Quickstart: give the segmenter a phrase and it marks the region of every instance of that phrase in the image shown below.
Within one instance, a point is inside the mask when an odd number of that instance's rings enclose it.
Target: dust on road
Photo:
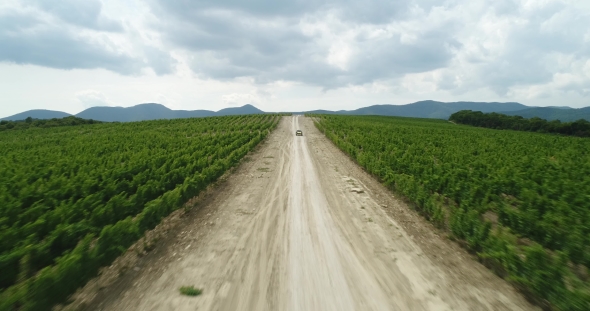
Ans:
[[[91,310],[394,310],[535,310],[509,285],[475,262],[462,250],[437,235],[427,223],[420,219],[338,150],[316,129],[309,117],[284,117],[279,126],[251,157],[251,161],[243,163],[220,190],[203,208],[207,215],[199,215],[173,238],[163,256],[164,260],[148,259],[125,286],[115,286],[89,304]],[[204,290],[198,298],[179,295],[179,287],[193,285]],[[303,129],[304,137],[294,136],[296,129]]]

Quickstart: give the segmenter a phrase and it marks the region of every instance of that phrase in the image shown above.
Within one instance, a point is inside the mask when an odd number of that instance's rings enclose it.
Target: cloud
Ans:
[[[161,17],[158,29],[166,43],[189,52],[191,69],[199,76],[212,79],[227,80],[242,77],[251,77],[260,84],[284,80],[319,86],[327,90],[354,85],[368,85],[377,81],[387,81],[395,83],[407,75],[439,72],[438,89],[460,93],[479,88],[486,88],[502,96],[507,96],[512,88],[546,83],[553,80],[554,73],[570,69],[554,67],[557,55],[574,55],[578,58],[588,57],[590,32],[583,26],[590,16],[588,11],[578,10],[566,1],[554,0],[535,2],[521,0],[479,1],[470,3],[451,1],[297,1],[286,4],[270,0],[250,1],[173,1],[153,0],[152,7]]]
[[[97,0],[86,0],[82,1],[76,0],[61,0],[57,1],[39,0],[26,0],[25,3],[38,8],[46,12],[54,15],[67,22],[75,25],[98,30],[119,32],[123,31],[123,27],[121,23],[112,19],[108,18],[101,14],[102,8],[102,3]]]
[[[232,79],[240,77],[252,77],[261,84],[282,80],[295,81],[320,86],[326,89],[369,83],[376,80],[402,76],[409,73],[433,70],[446,65],[452,56],[452,48],[461,45],[452,36],[453,23],[445,21],[431,23],[423,30],[419,24],[403,24],[397,21],[386,24],[376,23],[388,21],[407,10],[408,4],[384,5],[380,11],[374,1],[364,8],[366,18],[374,15],[375,19],[365,23],[347,7],[335,2],[312,3],[302,2],[291,9],[275,4],[267,6],[265,1],[248,4],[197,2],[191,6],[181,5],[187,3],[176,1],[160,1],[154,5],[162,17],[159,29],[165,42],[191,53],[190,67],[200,76],[215,79]]]
[[[143,65],[137,60],[122,53],[110,51],[96,42],[89,41],[74,34],[65,34],[56,28],[46,28],[24,36],[20,32],[12,33],[0,32],[0,41],[2,45],[0,52],[0,61],[6,61],[21,64],[31,64],[62,69],[71,69],[82,68],[87,69],[102,68],[124,74],[138,73]]]
[[[583,37],[588,33],[587,28],[582,26],[590,16],[590,11],[577,9],[565,1],[494,1],[488,6],[481,6],[471,3],[462,9],[471,16],[452,10],[448,10],[449,18],[455,21],[459,21],[466,26],[454,31],[454,37],[462,45],[455,49],[455,54],[448,64],[438,71],[437,88],[448,90],[455,94],[463,94],[479,89],[487,89],[503,97],[510,97],[518,93],[522,94],[527,89],[532,93],[540,94],[537,87],[542,85],[546,89],[543,94],[552,93],[556,95],[561,87],[555,76],[574,72],[579,80],[590,82],[590,76],[578,70],[581,61],[590,58],[590,45]]]
[[[94,90],[84,90],[76,93],[76,98],[79,103],[85,108],[95,107],[102,106],[114,106],[114,103],[109,100],[104,94],[98,91]]]
[[[54,7],[43,1],[28,1],[28,6],[0,7],[0,61],[21,64],[29,64],[66,70],[77,69],[104,69],[126,75],[134,75],[141,74],[145,68],[152,68],[157,75],[173,73],[176,60],[167,52],[150,42],[138,41],[131,38],[136,33],[118,34],[123,28],[120,24],[100,15],[101,3],[96,1],[72,1],[68,0]]]
[[[158,75],[172,74],[175,70],[175,65],[177,64],[177,60],[171,56],[171,54],[155,47],[151,46],[144,46],[143,49],[147,65]]]
[[[458,95],[479,91],[505,97],[521,94],[556,94],[573,91],[587,97],[590,76],[584,62],[590,58],[590,31],[586,25],[590,17],[590,6],[571,0],[485,0],[479,1],[391,0],[310,0],[288,1],[258,0],[250,1],[228,0],[213,1],[197,0],[138,0],[121,2],[112,0],[63,1],[21,0],[0,7],[0,61],[67,69],[104,69],[124,75],[177,75],[188,72],[202,79],[229,83],[242,79],[250,81],[258,88],[283,81],[319,88],[323,91],[383,85],[392,92],[428,89]],[[241,90],[229,94],[222,100],[226,104],[254,100],[254,95]],[[540,93],[540,86],[549,90]]]
[[[228,106],[241,106],[247,104],[258,104],[264,101],[267,101],[271,99],[275,98],[273,94],[267,90],[261,89],[256,89],[248,93],[233,93],[224,95],[221,97],[224,104]]]
[[[401,18],[410,10],[417,8],[429,8],[440,2],[433,0],[412,1],[408,0],[367,0],[363,1],[351,0],[309,0],[287,1],[259,0],[250,1],[230,0],[209,1],[205,0],[196,0],[188,2],[183,0],[152,0],[151,2],[159,13],[164,12],[187,20],[191,20],[205,12],[218,11],[233,12],[259,19],[277,18],[298,19],[307,14],[318,12],[332,11],[338,13],[343,19],[363,23],[380,24],[385,23],[394,18]]]

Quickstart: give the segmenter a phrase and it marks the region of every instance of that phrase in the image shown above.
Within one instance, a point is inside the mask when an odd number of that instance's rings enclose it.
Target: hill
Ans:
[[[549,120],[559,120],[563,122],[571,122],[582,118],[590,121],[590,107],[575,109],[568,107],[532,107],[514,102],[443,102],[427,100],[403,105],[374,105],[352,110],[340,110],[336,111],[324,110],[313,110],[294,113],[338,114],[347,115],[371,115],[394,116],[421,118],[448,119],[452,114],[462,110],[480,111],[484,113],[496,112],[508,115],[519,115],[526,118],[538,117]],[[129,107],[93,107],[85,110],[75,115],[76,117],[106,122],[126,122],[163,119],[169,119],[203,117],[233,115],[260,114],[266,113],[250,104],[239,107],[234,107],[222,109],[218,111],[202,110],[172,110],[160,104],[152,103],[148,103]],[[63,112],[44,110],[30,110],[0,120],[23,120],[30,116],[34,119],[40,119],[63,118],[71,115]]]
[[[496,112],[512,116],[521,116],[525,118],[530,118],[537,117],[548,120],[559,120],[563,122],[570,122],[582,119],[590,120],[590,107],[576,109],[568,107],[530,107],[519,103],[511,102],[504,103],[494,102],[442,102],[427,100],[404,105],[375,105],[361,108],[354,110],[344,110],[336,111],[320,110],[308,111],[305,113],[330,114],[355,115],[371,115],[394,116],[422,118],[448,119],[452,114],[462,110],[480,111],[484,113]]]
[[[109,122],[119,121],[121,122],[161,119],[168,119],[171,110],[159,104],[142,104],[127,108],[123,107],[93,107],[76,114],[76,116],[85,119],[92,119]]]
[[[172,110],[160,104],[152,103],[147,103],[129,107],[95,107],[89,108],[75,115],[78,118],[108,122],[127,122],[151,120],[203,117],[232,115],[263,114],[265,112],[249,104],[241,107],[234,107],[222,109],[218,111],[202,110],[196,110],[192,111],[186,110]],[[28,116],[34,119],[59,119],[73,115],[64,112],[45,110],[30,110],[1,119],[0,120],[15,121],[25,120]]]
[[[1,118],[0,120],[15,121],[20,120],[24,120],[30,117],[34,119],[51,119],[55,118],[59,119],[71,116],[71,114],[59,111],[46,110],[40,109],[31,110],[16,114],[5,118]]]
[[[79,113],[75,116],[86,119],[91,119],[108,122],[126,122],[150,120],[163,119],[192,118],[197,117],[221,116],[230,115],[253,114],[262,114],[264,112],[251,105],[247,105],[240,107],[225,108],[216,112],[207,110],[196,110],[192,111],[184,110],[172,110],[162,105],[153,103],[142,104],[131,107],[96,107],[90,108]]]
[[[530,107],[518,103],[508,102],[510,103],[484,102],[449,102],[449,103],[427,100],[404,105],[375,105],[347,111],[343,110],[339,111],[331,111],[321,110],[309,111],[309,113],[341,114],[352,115],[372,115],[395,116],[422,118],[431,118],[446,119],[453,113],[463,110],[474,110],[485,112],[493,112],[523,110]]]
[[[253,106],[248,104],[241,107],[235,107],[222,109],[217,112],[217,115],[237,115],[256,114],[261,114],[265,113],[265,112]]]

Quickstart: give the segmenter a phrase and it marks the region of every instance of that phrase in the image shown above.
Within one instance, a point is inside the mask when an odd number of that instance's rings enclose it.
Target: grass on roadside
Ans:
[[[201,294],[202,293],[202,289],[195,288],[194,286],[184,286],[179,289],[181,294],[183,295],[190,296],[197,296]]]

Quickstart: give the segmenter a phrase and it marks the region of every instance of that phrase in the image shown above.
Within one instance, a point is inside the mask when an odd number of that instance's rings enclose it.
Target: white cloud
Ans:
[[[269,101],[271,99],[276,98],[272,93],[268,91],[263,89],[258,88],[248,93],[236,93],[226,94],[221,96],[222,102],[227,106],[242,106],[248,104],[258,104]]]
[[[64,21],[81,27],[111,32],[117,32],[124,31],[121,22],[109,18],[102,14],[102,3],[98,0],[86,0],[82,1],[76,0],[61,0],[57,1],[37,0],[23,0],[24,4],[34,6],[63,20]]]
[[[252,2],[232,0],[211,1],[199,0],[102,0],[76,1],[5,0],[0,5],[0,67],[8,70],[0,71],[0,90],[6,98],[37,108],[48,106],[72,110],[91,103],[133,105],[143,102],[160,102],[182,109],[217,109],[230,105],[256,104],[268,110],[285,110],[290,107],[349,109],[372,104],[401,103],[420,99],[521,101],[531,105],[587,105],[590,94],[590,31],[587,26],[590,15],[590,3],[573,0],[484,0],[478,1],[390,0],[310,0],[285,2],[266,0]],[[16,113],[14,105],[3,105],[0,114]]]
[[[0,6],[0,61],[25,65],[31,64],[68,70],[75,69],[105,69],[125,75],[141,75],[147,69],[151,69],[157,74],[161,75],[173,72],[176,60],[157,43],[149,39],[149,35],[155,34],[137,20],[133,20],[124,24],[117,19],[106,16],[101,1],[97,0],[82,1],[68,0],[56,2],[33,0],[10,1],[8,5]]]
[[[115,104],[105,96],[105,94],[95,90],[85,90],[76,93],[76,99],[83,107],[87,108],[99,106],[115,106]]]

